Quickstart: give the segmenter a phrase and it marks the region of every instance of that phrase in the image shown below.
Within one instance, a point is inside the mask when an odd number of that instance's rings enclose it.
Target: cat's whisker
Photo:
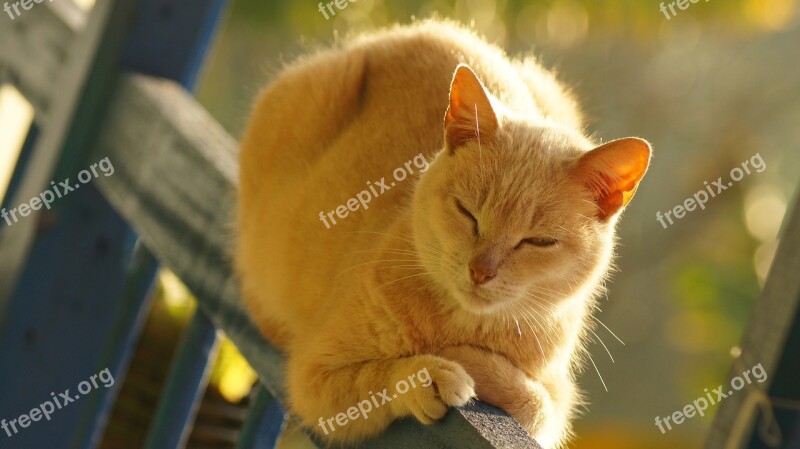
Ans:
[[[415,245],[418,243],[415,241],[385,232],[371,231],[346,231],[344,232],[357,233],[364,233],[380,235],[393,238],[402,241]],[[427,244],[422,244],[422,245],[438,252],[444,255],[452,256],[445,251]]]
[[[437,259],[440,255],[424,248],[419,251],[406,250],[390,248],[385,248],[383,249],[373,249],[353,251],[347,254],[380,254],[388,256],[407,257],[411,256],[417,258],[419,262],[434,264]]]
[[[347,254],[361,254],[365,253],[369,254],[394,253],[403,254],[416,255],[418,252],[411,250],[406,250],[390,248],[386,248],[384,249],[376,249],[356,250],[348,252]]]
[[[596,321],[602,326],[618,341],[623,345],[626,345],[624,341],[619,338],[611,329],[602,322],[599,318],[592,316],[592,318]]]
[[[588,353],[586,353],[595,369],[596,372],[603,386],[605,391],[608,392],[608,389],[601,374],[590,353],[586,352]]]
[[[525,297],[524,304],[531,307],[536,307],[540,309],[546,313],[546,314],[551,315],[556,311],[555,307],[551,305],[541,304],[544,299],[535,297]]]
[[[415,265],[407,264],[405,265],[395,265],[375,268],[375,270],[384,270],[395,269],[408,270],[412,269],[421,270],[425,270],[425,266],[421,265]]]
[[[537,319],[537,316],[546,322],[546,318],[535,310],[527,309],[518,304],[513,307],[515,311],[521,314],[523,318],[527,323],[535,337],[537,333],[530,322],[526,317],[528,317],[534,320],[536,324],[536,328],[546,337],[553,346],[557,346],[552,338],[551,333],[548,328],[544,326],[544,324]]]
[[[598,318],[592,314],[588,314],[589,318],[595,321],[608,331],[608,333],[624,346],[625,346],[625,342],[620,338],[604,323]],[[544,306],[536,301],[543,301],[549,303],[554,307],[558,305],[544,298],[539,297],[532,295],[528,295],[526,299],[531,299],[535,301],[528,301],[532,304],[542,307]],[[609,351],[609,355],[613,362],[613,357],[611,357],[611,353]],[[607,345],[600,340],[604,347]],[[549,311],[550,312],[554,311],[551,308]],[[607,353],[609,348],[606,348]],[[599,335],[597,338],[600,339]]]
[[[388,282],[380,285],[373,289],[367,293],[371,294],[389,285],[409,279],[414,277],[427,275],[431,274],[427,271],[402,277]]]
[[[610,351],[606,345],[603,341],[599,336],[599,335],[594,332],[591,328],[587,326],[587,330],[593,334],[604,348],[613,364],[615,361]]]
[[[524,314],[521,316],[528,326],[539,348],[543,358],[546,362],[547,359],[543,348],[536,332],[533,325],[532,324]]]
[[[414,295],[430,287],[434,287],[434,282],[429,279],[425,279],[418,288],[411,292],[406,296],[406,300],[410,298]]]
[[[376,250],[368,252],[360,254],[361,258],[382,256],[393,257],[408,257],[417,259],[420,261],[435,261],[439,255],[422,251],[406,251],[384,250]],[[348,253],[352,255],[356,253]]]
[[[396,268],[402,268],[415,267],[421,269],[426,269],[426,265],[419,263],[415,261],[415,263],[395,264],[388,264],[384,266],[380,266],[373,268],[377,270],[380,269],[382,270]]]
[[[529,314],[528,315],[535,320],[547,339],[548,339],[553,346],[557,346],[555,342],[552,338],[551,333],[544,325],[537,320],[535,316]],[[529,311],[534,313],[541,318],[545,322],[548,320],[544,316],[534,309]],[[523,311],[524,315],[527,311]]]
[[[380,260],[377,260],[360,263],[345,269],[341,272],[334,276],[334,278],[338,277],[345,273],[357,268],[369,265],[390,262],[420,262],[416,259],[384,259]]]
[[[550,312],[555,311],[559,304],[551,300],[559,300],[562,298],[551,297],[549,298],[538,296],[542,294],[547,294],[547,292],[525,292],[525,296],[524,296],[526,300],[533,300],[536,302],[544,302],[551,307]]]
[[[579,237],[583,237],[581,234],[573,230],[571,230],[563,226],[558,225],[557,227],[575,236]]]
[[[559,301],[565,298],[557,292],[539,287],[535,286],[529,286],[528,289],[534,289],[536,293],[545,294],[548,298]],[[532,292],[524,292],[527,294]]]
[[[539,302],[537,298],[531,297],[526,302],[526,304],[539,308],[549,316],[553,314],[555,310],[555,307],[547,307]],[[554,346],[558,346],[552,338],[553,331],[552,333],[549,328],[543,328],[543,332],[544,330],[546,336]],[[529,313],[530,312],[536,313],[539,317],[541,317],[546,323],[549,319],[540,313],[535,309],[528,309]],[[555,335],[561,336],[561,334],[557,334]]]

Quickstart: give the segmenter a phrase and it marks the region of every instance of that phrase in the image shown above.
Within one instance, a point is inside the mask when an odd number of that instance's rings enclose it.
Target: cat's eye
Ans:
[[[476,235],[478,234],[478,220],[460,201],[456,200],[456,206],[459,212],[468,218],[473,222],[473,234]]]
[[[531,238],[527,238],[522,240],[516,245],[514,249],[518,249],[525,245],[530,245],[538,247],[550,247],[556,245],[559,241],[553,238],[543,237],[533,237]]]

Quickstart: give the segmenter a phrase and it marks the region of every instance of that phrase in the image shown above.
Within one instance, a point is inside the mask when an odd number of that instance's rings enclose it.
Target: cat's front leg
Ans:
[[[512,416],[546,449],[558,448],[563,444],[570,431],[569,419],[574,405],[574,384],[567,376],[557,379],[532,379],[502,355],[469,345],[448,347],[436,353],[455,362],[465,368],[475,382],[477,397],[481,400],[504,410]]]
[[[323,357],[298,354],[290,357],[287,373],[291,408],[303,419],[304,424],[327,438],[351,442],[380,433],[395,419],[412,415],[426,425],[442,418],[450,407],[463,405],[475,396],[473,380],[459,364],[434,355],[423,355],[393,359],[373,360],[336,366],[325,363]]]

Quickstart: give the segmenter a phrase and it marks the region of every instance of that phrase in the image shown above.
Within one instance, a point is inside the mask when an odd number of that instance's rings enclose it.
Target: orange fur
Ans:
[[[441,418],[449,406],[461,405],[474,396],[511,412],[546,449],[564,444],[579,398],[574,381],[595,296],[612,258],[615,222],[648,166],[650,146],[640,139],[625,139],[597,148],[582,132],[582,122],[575,102],[553,76],[530,58],[515,62],[471,32],[450,23],[427,21],[357,37],[338,47],[321,51],[291,64],[258,98],[242,142],[236,263],[246,304],[264,333],[288,353],[287,382],[292,410],[317,431],[317,418],[332,417],[422,368],[428,370],[436,388],[417,388],[373,412],[367,420],[356,420],[328,435],[334,439],[352,441],[378,433],[396,418],[412,415],[426,424]],[[317,213],[340,203],[421,152],[430,159],[430,167],[414,182],[401,183],[328,230],[319,222]]]

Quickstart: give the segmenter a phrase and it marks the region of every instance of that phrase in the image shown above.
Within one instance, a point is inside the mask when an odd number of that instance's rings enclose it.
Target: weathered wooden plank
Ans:
[[[74,114],[87,83],[91,69],[101,43],[101,38],[107,30],[114,2],[104,0],[95,6],[85,28],[73,39],[63,29],[70,28],[61,16],[54,15],[57,9],[49,8],[42,4],[14,20],[11,27],[2,27],[0,63],[6,72],[11,71],[12,79],[23,94],[36,96],[34,106],[39,114],[44,103],[44,116],[35,117],[40,132],[31,152],[28,168],[9,203],[16,205],[25,203],[45,190],[57,163],[74,118]],[[34,212],[25,220],[12,226],[0,228],[0,255],[4,263],[0,265],[0,325],[5,319],[5,313],[12,291],[15,287],[34,236],[37,219],[43,212],[39,210]],[[54,41],[64,38],[68,46],[64,47]],[[41,27],[45,25],[52,26],[56,31],[49,31]],[[33,35],[28,35],[27,26],[33,28]],[[36,51],[47,52],[45,56],[37,55]],[[55,16],[58,20],[49,18]]]
[[[793,363],[795,371],[799,356],[796,346],[788,346],[790,334],[795,327],[795,340],[790,344],[795,344],[798,337],[800,310],[800,258],[800,195],[792,211],[788,211],[783,227],[781,240],[760,298],[756,303],[745,331],[741,346],[741,358],[731,369],[728,380],[741,375],[743,370],[761,363],[768,376],[764,384],[753,384],[765,392],[772,392],[775,385],[781,378],[778,368],[788,369]],[[738,436],[744,439],[740,444],[749,439],[749,432],[734,426],[748,397],[746,390],[729,397],[721,404],[710,432],[706,447],[712,449],[742,446],[728,446],[729,440]],[[794,376],[788,380],[793,387],[795,396],[800,395],[800,384]],[[792,400],[788,393],[784,387],[781,397]],[[756,409],[754,408],[748,418],[754,418]],[[754,419],[748,419],[747,424],[751,425]],[[794,360],[789,360],[785,356],[791,356]]]
[[[187,94],[173,83],[132,74],[122,80],[94,154],[94,158],[109,157],[115,168],[115,175],[96,180],[102,192],[139,233],[142,240],[160,260],[172,268],[197,297],[201,307],[243,352],[272,394],[280,400],[285,400],[282,374],[283,360],[280,352],[266,342],[249,319],[239,299],[230,266],[232,208],[237,180],[237,143]],[[426,427],[410,419],[394,424],[385,435],[362,446],[374,448],[447,448],[472,449],[497,447],[508,448],[534,448],[538,447],[513,419],[491,407],[477,404],[449,414],[440,424]]]
[[[69,65],[69,58],[77,52],[75,45],[78,36],[86,25],[85,13],[72,2],[44,2],[11,21],[5,12],[0,11],[3,15],[0,30],[0,76],[14,84],[33,106],[40,124],[47,122],[53,110],[53,100],[60,93],[64,93],[65,85],[59,81]]]

